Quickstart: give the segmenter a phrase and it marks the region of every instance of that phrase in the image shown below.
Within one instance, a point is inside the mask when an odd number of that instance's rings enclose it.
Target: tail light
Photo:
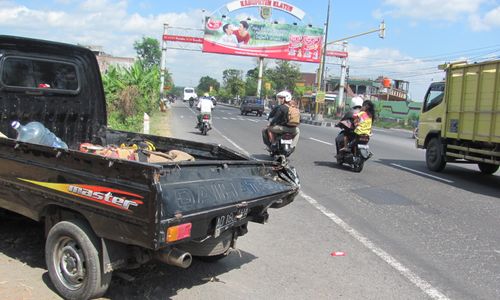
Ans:
[[[184,224],[178,225],[170,227],[167,230],[166,241],[168,242],[172,242],[186,238],[190,237],[192,225],[192,223],[186,223]]]
[[[209,120],[210,118],[210,116],[208,115],[203,115],[203,120]]]
[[[283,139],[292,139],[294,138],[294,134],[288,133],[284,133],[283,135]]]

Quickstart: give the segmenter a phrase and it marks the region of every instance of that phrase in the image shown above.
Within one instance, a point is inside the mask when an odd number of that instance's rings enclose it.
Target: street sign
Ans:
[[[323,103],[325,102],[326,94],[325,92],[319,91],[316,94],[316,103],[321,104],[319,103]]]
[[[348,56],[348,52],[341,51],[327,50],[326,52],[326,56],[331,56],[341,58],[347,58]]]
[[[192,36],[188,36],[172,35],[164,34],[163,36],[163,40],[166,41],[186,42],[187,43],[197,43],[202,44],[203,42],[203,38],[194,37]]]

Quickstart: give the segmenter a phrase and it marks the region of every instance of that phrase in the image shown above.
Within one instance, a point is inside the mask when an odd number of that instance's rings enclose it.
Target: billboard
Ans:
[[[205,52],[260,57],[308,62],[316,63],[320,63],[323,39],[323,29],[321,28],[298,25],[266,23],[252,20],[238,20],[220,19],[212,17],[207,17],[205,24],[205,31],[203,43],[203,52]]]

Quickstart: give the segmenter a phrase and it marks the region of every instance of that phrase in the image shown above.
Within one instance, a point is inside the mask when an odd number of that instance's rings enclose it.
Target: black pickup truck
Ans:
[[[99,68],[94,54],[89,50],[78,46],[39,40],[0,35],[0,131],[8,138],[0,137],[0,209],[5,209],[41,222],[46,232],[45,258],[50,278],[60,295],[69,299],[87,299],[101,296],[106,292],[114,270],[137,266],[154,258],[166,263],[185,268],[191,264],[192,255],[214,261],[223,257],[235,244],[236,239],[246,233],[248,222],[265,223],[268,218],[268,209],[282,207],[292,202],[299,191],[298,176],[293,168],[276,162],[256,160],[219,145],[113,130],[107,126],[106,104]],[[118,145],[142,138],[153,143],[158,151],[182,150],[194,157],[195,161],[152,163],[115,158],[79,151],[82,142],[98,145]],[[17,141],[15,132],[10,125],[13,120],[24,124],[33,121],[39,121],[69,145],[68,150]]]

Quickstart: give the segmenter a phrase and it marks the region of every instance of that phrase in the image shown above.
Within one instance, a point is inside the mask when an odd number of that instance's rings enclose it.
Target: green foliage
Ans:
[[[227,69],[223,71],[223,78],[224,88],[228,91],[231,96],[244,95],[245,93],[245,82],[241,79],[242,77],[241,71],[234,69]]]
[[[247,76],[245,83],[245,91],[246,95],[253,96],[257,94],[257,87],[258,83],[257,78]],[[257,96],[259,96],[258,94]]]
[[[205,76],[201,78],[197,87],[197,92],[198,94],[202,94],[206,92],[213,94],[220,89],[220,83],[215,79],[208,76]],[[210,91],[210,87],[212,87],[212,91]]]
[[[276,92],[284,90],[294,91],[296,84],[301,78],[300,69],[298,65],[285,60],[277,61],[275,69],[271,69],[266,72],[267,77],[274,83],[274,87]]]
[[[113,128],[118,129],[134,131],[139,131],[142,126],[142,120],[144,112],[149,114],[158,107],[160,79],[159,66],[154,66],[148,69],[139,60],[128,69],[117,66],[113,66],[109,68],[107,73],[103,75],[103,83],[107,101],[109,125]]]
[[[134,41],[134,49],[136,50],[139,60],[144,66],[147,70],[155,66],[159,66],[161,58],[161,52],[160,45],[157,39],[149,37],[143,37],[141,41]]]
[[[234,97],[230,94],[230,92],[225,88],[220,88],[217,92],[215,96],[218,100],[218,101],[227,102]]]

